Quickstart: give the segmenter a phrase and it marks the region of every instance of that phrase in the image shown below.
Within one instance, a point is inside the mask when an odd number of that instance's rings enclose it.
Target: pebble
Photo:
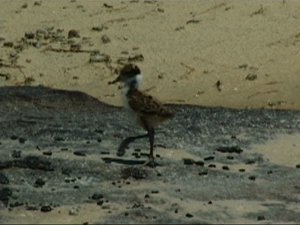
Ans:
[[[68,39],[73,38],[79,38],[80,37],[79,32],[73,29],[69,31],[68,34]]]
[[[214,160],[215,157],[213,156],[207,156],[209,157],[205,157],[204,160],[205,161]]]
[[[49,205],[45,205],[41,207],[40,211],[43,212],[50,212],[52,209]]]
[[[252,175],[248,177],[249,179],[255,181],[256,177],[253,175]]]
[[[185,216],[189,218],[192,218],[193,216],[193,215],[189,213],[188,212]]]
[[[39,178],[35,181],[34,187],[38,188],[44,186],[45,185],[45,181],[43,179]]]
[[[25,32],[25,36],[24,34],[25,38],[30,39],[34,39],[35,37],[35,33],[31,32]]]
[[[0,173],[0,184],[5,184],[3,185],[8,184],[9,184],[9,180],[6,175],[5,175],[2,173]]]
[[[77,150],[79,151],[74,151],[73,154],[77,156],[86,156],[86,153],[83,151]]]
[[[19,139],[19,143],[23,144],[24,142],[25,144],[26,139],[21,137]]]
[[[146,178],[148,174],[147,174],[146,170],[140,168],[134,167],[130,167],[126,168],[121,171],[121,175],[123,179],[127,179],[127,178],[131,177],[135,179],[144,179]]]
[[[222,166],[222,169],[225,170],[229,170],[229,167],[227,166]]]
[[[13,135],[9,138],[12,140],[17,140],[19,138],[15,135]]]
[[[94,193],[91,197],[91,199],[96,200],[102,199],[104,197],[103,194],[99,193]]]
[[[69,211],[69,215],[78,215],[79,211],[79,208],[75,207],[77,208],[73,208],[73,206]]]
[[[247,76],[245,78],[246,80],[253,81],[256,79],[257,79],[257,74],[251,73],[247,74]]]
[[[214,164],[209,164],[208,167],[211,168],[216,168],[216,165]]]
[[[43,155],[51,156],[52,154],[52,152],[50,151],[46,151],[42,153],[44,154]]]
[[[4,42],[3,45],[3,47],[7,47],[12,48],[14,46],[13,42]]]
[[[184,165],[190,165],[194,164],[194,160],[192,159],[184,158],[183,161]]]
[[[198,173],[200,176],[208,175],[208,171],[202,171]]]
[[[300,164],[297,164],[296,167],[297,168],[299,169],[300,168]]]
[[[94,51],[90,53],[90,57],[89,62],[92,63],[110,62],[111,60],[110,56],[106,54],[101,53],[98,51]]]
[[[111,42],[110,38],[106,35],[103,35],[101,38],[102,42],[105,44],[109,43],[110,42]]]
[[[224,147],[219,147],[216,149],[218,152],[225,153],[235,153],[239,154],[243,152],[243,151],[240,147],[236,146],[228,146],[230,147],[226,146],[222,146]]]
[[[19,150],[14,150],[12,153],[12,157],[15,158],[20,158],[21,156],[21,151]]]
[[[257,218],[258,222],[259,221],[265,220],[265,217],[263,215],[259,215]]]

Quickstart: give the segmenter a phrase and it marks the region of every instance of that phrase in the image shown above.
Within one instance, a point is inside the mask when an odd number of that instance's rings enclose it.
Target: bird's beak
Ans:
[[[114,84],[118,82],[120,82],[120,76],[118,76],[115,80],[111,81],[108,82],[109,85]]]

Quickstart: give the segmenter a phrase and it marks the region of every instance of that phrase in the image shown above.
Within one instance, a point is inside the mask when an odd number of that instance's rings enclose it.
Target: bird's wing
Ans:
[[[137,90],[131,94],[128,99],[128,103],[131,108],[136,112],[140,114],[149,115],[166,116],[170,116],[173,114],[167,110],[160,102],[149,95],[147,95]]]

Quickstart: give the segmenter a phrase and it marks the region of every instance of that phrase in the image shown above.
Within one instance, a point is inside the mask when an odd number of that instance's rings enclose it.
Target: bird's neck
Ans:
[[[138,90],[140,88],[142,80],[142,75],[140,74],[138,75],[134,78],[127,82],[125,86],[126,86],[126,92],[125,92],[127,96],[129,95],[136,90]]]

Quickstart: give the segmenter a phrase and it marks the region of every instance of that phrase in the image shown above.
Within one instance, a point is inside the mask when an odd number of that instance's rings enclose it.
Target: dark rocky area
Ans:
[[[41,86],[35,87],[24,86],[22,87],[1,87],[0,92],[0,223],[7,223],[7,216],[1,216],[1,212],[8,207],[13,215],[15,208],[24,208],[28,210],[39,210],[44,213],[50,212],[61,206],[87,203],[97,205],[108,212],[103,222],[108,223],[214,223],[232,221],[236,214],[234,208],[219,207],[210,211],[209,207],[213,207],[221,201],[234,201],[257,202],[266,210],[262,211],[243,213],[242,218],[248,221],[291,222],[300,223],[299,207],[291,210],[288,204],[299,204],[300,171],[295,164],[287,167],[271,163],[261,155],[250,149],[254,144],[263,143],[274,138],[279,134],[291,134],[300,132],[300,112],[284,110],[268,110],[264,109],[242,110],[181,105],[167,105],[176,114],[175,118],[164,125],[157,132],[155,143],[160,152],[155,159],[160,165],[153,169],[142,165],[147,159],[149,145],[146,140],[139,140],[131,144],[122,158],[116,155],[118,146],[125,137],[143,134],[143,130],[134,125],[123,109],[105,104],[92,97],[80,92],[50,89]],[[187,204],[195,205],[193,209],[184,207]],[[120,205],[116,211],[109,205]],[[191,155],[180,158],[181,152]],[[171,148],[174,154],[167,157]],[[254,168],[248,171],[249,165]],[[73,210],[70,215],[78,212]]]

